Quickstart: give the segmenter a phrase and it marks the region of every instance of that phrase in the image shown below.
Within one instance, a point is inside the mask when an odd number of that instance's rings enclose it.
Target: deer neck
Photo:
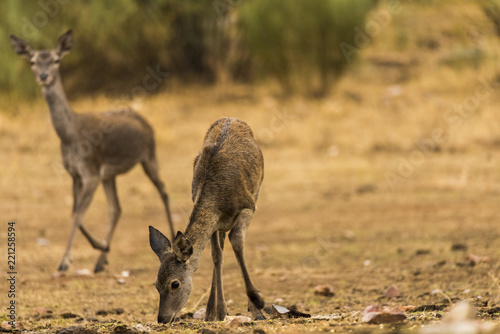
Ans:
[[[77,136],[75,122],[75,115],[71,109],[65,94],[59,74],[54,78],[54,82],[47,86],[42,86],[42,92],[49,106],[52,122],[57,134],[63,143],[67,143],[75,140]]]
[[[192,271],[195,272],[199,266],[202,253],[210,240],[213,233],[217,230],[217,226],[220,216],[214,208],[210,206],[206,206],[196,203],[190,218],[190,221],[184,234],[191,243],[193,247],[193,253],[189,261]]]

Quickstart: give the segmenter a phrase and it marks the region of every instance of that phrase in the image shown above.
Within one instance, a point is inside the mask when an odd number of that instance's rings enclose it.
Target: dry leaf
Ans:
[[[277,318],[286,317],[289,312],[289,310],[285,307],[276,304],[272,304],[271,309],[271,317],[273,318]]]

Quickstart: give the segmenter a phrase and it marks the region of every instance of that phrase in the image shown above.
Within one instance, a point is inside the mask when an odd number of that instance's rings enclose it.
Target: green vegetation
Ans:
[[[357,1],[343,0],[325,0],[289,1],[285,7],[282,0],[257,0],[244,2],[241,12],[242,25],[247,41],[249,49],[252,50],[257,71],[259,74],[276,78],[286,90],[303,90],[310,95],[323,96],[339,77],[348,64],[345,57],[340,48],[341,42],[353,44],[357,28],[364,30],[364,20],[366,15],[375,3],[370,0]]]
[[[0,28],[0,90],[11,99],[35,98],[39,91],[25,62],[20,61],[10,47],[8,34],[12,33],[31,42],[34,48],[53,48],[58,36],[70,28],[74,29],[75,38],[74,51],[62,64],[65,84],[70,95],[101,92],[114,95],[130,94],[131,89],[142,82],[143,77],[148,74],[146,68],[159,66],[180,83],[214,83],[223,72],[238,80],[276,78],[286,91],[299,90],[309,94],[324,95],[348,65],[339,48],[341,41],[353,42],[354,27],[363,27],[364,17],[377,1],[371,0],[305,0],[295,1],[261,0],[234,1],[206,0],[127,0],[111,3],[94,0],[79,1],[47,0],[27,3],[14,0],[5,0],[0,3],[0,11],[4,13]]]

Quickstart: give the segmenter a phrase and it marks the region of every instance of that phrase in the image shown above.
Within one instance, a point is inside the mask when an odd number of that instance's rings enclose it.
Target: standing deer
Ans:
[[[116,176],[127,172],[140,162],[146,174],[160,193],[166,212],[173,237],[174,233],[168,201],[168,196],[158,175],[158,167],[155,154],[155,141],[152,127],[139,115],[128,108],[99,114],[92,113],[80,114],[73,112],[65,95],[59,72],[59,65],[62,58],[70,52],[73,42],[72,30],[70,30],[58,38],[57,49],[34,51],[27,42],[13,35],[9,36],[12,45],[17,54],[29,60],[37,81],[48,104],[53,125],[61,141],[61,149],[64,166],[73,179],[73,196],[72,227],[66,250],[57,270],[63,271],[67,270],[72,259],[71,252],[76,230],[79,229],[94,248],[102,252],[95,266],[95,273],[102,271],[107,263],[107,254],[110,249],[110,242],[120,216],[121,210],[116,189]],[[95,240],[83,224],[83,218],[97,187],[102,181],[109,207],[109,228],[105,241]]]
[[[212,124],[205,137],[202,149],[194,161],[194,169],[192,185],[192,198],[194,206],[189,223],[184,234],[179,231],[173,240],[173,244],[160,232],[151,226],[149,227],[150,245],[161,261],[156,282],[156,287],[160,295],[158,323],[171,323],[179,311],[185,306],[192,289],[192,277],[199,265],[202,252],[210,240],[214,266],[211,289],[206,312],[206,321],[224,320],[227,312],[223,291],[222,274],[224,241],[227,232],[242,273],[249,302],[249,309],[255,319],[265,319],[261,311],[265,303],[260,293],[251,281],[245,260],[245,234],[253,216],[263,176],[263,156],[253,137],[251,129],[245,122],[232,118],[221,118]]]

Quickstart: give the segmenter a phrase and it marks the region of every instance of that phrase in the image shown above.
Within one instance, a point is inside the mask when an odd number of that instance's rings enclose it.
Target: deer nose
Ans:
[[[39,76],[41,81],[45,81],[47,79],[48,75],[47,73],[41,73]]]
[[[158,323],[166,324],[170,322],[168,321],[171,319],[168,319],[165,317],[161,315],[158,315],[157,322],[158,320]]]

